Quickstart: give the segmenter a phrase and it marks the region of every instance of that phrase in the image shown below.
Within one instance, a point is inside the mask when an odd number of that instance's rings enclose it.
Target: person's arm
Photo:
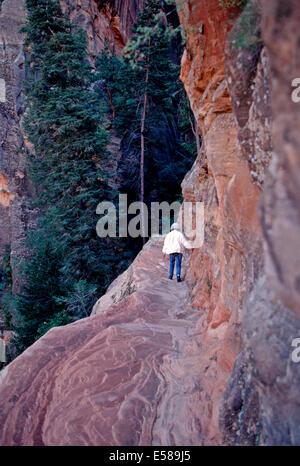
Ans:
[[[193,240],[188,240],[184,235],[182,232],[181,237],[181,242],[183,246],[187,249],[193,249],[194,247],[192,243],[190,242]]]

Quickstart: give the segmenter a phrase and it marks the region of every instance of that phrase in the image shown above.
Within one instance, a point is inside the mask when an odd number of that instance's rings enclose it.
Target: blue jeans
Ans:
[[[170,270],[169,276],[172,277],[173,277],[174,268],[175,264],[175,259],[176,261],[176,273],[177,277],[180,276],[181,272],[181,263],[183,254],[181,253],[171,253],[170,256],[170,267],[169,272]]]

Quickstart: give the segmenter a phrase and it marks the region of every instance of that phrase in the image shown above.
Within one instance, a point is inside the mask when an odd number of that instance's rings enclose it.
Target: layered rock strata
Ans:
[[[196,445],[204,443],[205,436],[201,428],[201,413],[198,408],[202,392],[202,381],[198,374],[201,363],[201,347],[198,340],[198,312],[189,305],[186,284],[168,280],[168,264],[161,256],[162,238],[157,238],[148,242],[129,269],[112,284],[109,293],[109,299],[103,299],[95,305],[94,315],[64,327],[54,328],[5,368],[0,374],[0,433],[1,445]]]

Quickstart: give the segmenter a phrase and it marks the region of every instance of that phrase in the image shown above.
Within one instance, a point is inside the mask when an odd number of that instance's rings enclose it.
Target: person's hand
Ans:
[[[166,254],[164,253],[162,255],[164,260],[166,258]]]

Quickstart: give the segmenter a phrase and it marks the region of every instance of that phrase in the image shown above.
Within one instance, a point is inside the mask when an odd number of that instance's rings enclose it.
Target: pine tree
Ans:
[[[39,237],[39,242],[36,242],[37,238],[37,234],[31,239],[35,240],[33,257],[30,262],[26,264],[24,272],[27,274],[27,284],[22,293],[17,295],[15,299],[15,303],[18,312],[14,318],[14,329],[17,333],[16,346],[19,352],[34,342],[37,337],[38,331],[41,324],[61,311],[55,300],[62,292],[61,285],[58,279],[57,270],[60,260],[53,252],[51,240],[43,238],[40,232]]]
[[[151,123],[156,123],[157,116],[154,111],[149,115],[148,108],[151,102],[157,105],[163,110],[168,111],[170,102],[171,88],[174,81],[169,77],[175,74],[175,67],[170,59],[169,38],[169,29],[164,20],[164,13],[162,7],[162,3],[158,0],[146,0],[145,6],[133,28],[133,36],[126,46],[125,51],[125,57],[136,71],[137,84],[135,88],[141,110],[140,112],[140,201],[144,204],[145,196],[145,135],[147,135],[146,127]],[[144,214],[142,210],[142,234],[145,238],[146,225],[144,223]]]
[[[103,83],[102,94],[106,103],[106,112],[112,125],[123,138],[124,157],[132,160],[130,171],[127,175],[131,184],[125,188],[139,192],[138,199],[147,202],[165,200],[171,202],[179,196],[181,180],[197,154],[194,136],[191,131],[191,123],[193,116],[183,86],[179,80],[180,66],[173,62],[171,52],[172,40],[180,33],[168,24],[163,2],[159,0],[147,0],[132,30],[132,37],[125,47],[123,57],[118,57],[107,47],[98,60],[98,77]],[[159,152],[164,152],[164,159],[158,157]],[[173,148],[168,142],[172,139]],[[105,91],[108,84],[110,92]],[[130,157],[131,152],[136,157]]]
[[[103,200],[113,200],[116,195],[109,186],[104,166],[109,155],[106,149],[108,137],[103,125],[101,102],[93,89],[94,78],[86,51],[87,43],[84,33],[65,18],[57,0],[26,0],[28,13],[27,22],[24,31],[28,37],[26,43],[29,57],[27,63],[29,77],[25,85],[26,101],[26,110],[24,126],[28,139],[34,146],[34,152],[28,156],[29,173],[36,190],[36,196],[33,203],[40,213],[37,227],[27,238],[32,257],[25,265],[23,272],[28,285],[16,298],[16,314],[14,328],[18,335],[19,348],[23,349],[30,344],[52,325],[87,316],[96,297],[102,294],[110,282],[128,263],[127,259],[122,260],[116,252],[118,245],[112,238],[100,239],[96,233],[96,206]]]

